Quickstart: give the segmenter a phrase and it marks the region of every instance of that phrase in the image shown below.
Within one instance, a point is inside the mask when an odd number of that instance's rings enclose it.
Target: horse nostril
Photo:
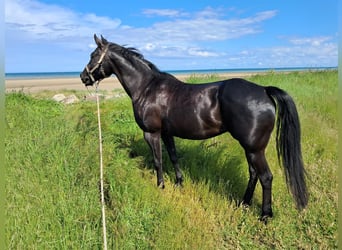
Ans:
[[[83,83],[85,83],[89,82],[90,78],[89,80],[89,76],[85,75],[87,74],[82,73],[81,72],[80,77]]]

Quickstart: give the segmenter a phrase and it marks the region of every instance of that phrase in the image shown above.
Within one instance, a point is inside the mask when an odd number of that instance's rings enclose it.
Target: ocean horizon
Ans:
[[[271,71],[279,72],[294,71],[308,71],[313,70],[311,71],[322,70],[337,70],[337,66],[335,67],[294,67],[272,68],[247,68],[225,69],[204,69],[182,70],[169,70],[163,71],[172,74],[176,74],[180,75],[185,74],[210,74],[231,73],[237,73],[242,72],[253,73],[257,73]],[[41,79],[62,78],[70,78],[79,77],[81,71],[71,71],[69,72],[31,72],[5,73],[5,79]]]

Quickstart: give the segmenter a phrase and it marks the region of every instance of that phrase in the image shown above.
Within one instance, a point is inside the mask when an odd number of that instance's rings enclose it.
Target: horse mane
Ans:
[[[126,47],[128,48],[123,47],[124,52],[125,50],[124,54],[127,54],[127,58],[128,60],[131,54],[131,56],[132,60],[135,57],[141,60],[149,66],[151,70],[155,71],[159,73],[163,73],[158,69],[158,67],[149,61],[145,59],[143,55],[139,52],[139,50],[133,47]]]
[[[167,76],[166,75],[170,76],[174,77],[173,76],[167,73],[160,71],[157,66],[152,63],[144,58],[144,57],[139,51],[139,50],[133,47],[127,47],[118,45],[114,43],[110,43],[113,45],[115,45],[115,50],[120,53],[121,53],[124,58],[128,60],[133,64],[136,64],[137,59],[150,68],[152,72],[160,76],[161,75]]]

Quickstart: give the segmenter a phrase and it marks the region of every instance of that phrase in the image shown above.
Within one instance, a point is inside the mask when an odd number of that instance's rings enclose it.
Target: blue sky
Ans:
[[[42,72],[81,71],[89,59],[89,55],[94,48],[93,34],[103,35],[107,40],[139,49],[142,54],[162,70],[248,68],[315,67],[338,66],[338,0],[265,1],[211,0],[165,1],[156,0],[96,1],[56,0],[5,0],[5,72]]]

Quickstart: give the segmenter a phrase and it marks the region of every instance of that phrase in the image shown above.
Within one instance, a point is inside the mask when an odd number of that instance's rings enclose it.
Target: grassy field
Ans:
[[[263,85],[272,85],[285,89],[294,99],[297,105],[302,125],[302,150],[306,169],[310,177],[308,184],[310,195],[309,204],[306,210],[298,212],[285,184],[283,170],[279,167],[276,155],[274,133],[267,149],[267,157],[274,176],[273,187],[273,204],[274,218],[266,225],[258,221],[261,203],[261,187],[258,183],[252,206],[246,210],[238,206],[248,181],[248,172],[244,153],[238,143],[227,134],[204,141],[176,140],[182,170],[185,176],[184,188],[178,189],[173,188],[174,172],[164,150],[164,157],[166,189],[157,189],[150,151],[142,136],[142,132],[135,123],[129,98],[125,96],[110,100],[101,100],[101,109],[106,189],[108,249],[337,249],[337,71],[319,71],[313,72],[281,74],[270,72],[265,75],[252,76],[248,78]],[[32,96],[21,93],[6,94],[6,135],[5,139],[7,208],[6,213],[6,243],[9,249],[102,249],[101,211],[99,189],[98,139],[96,103],[86,101],[67,106],[50,100],[54,93],[44,92]],[[195,74],[187,80],[193,83],[219,79],[216,75],[199,78]],[[85,93],[75,92],[81,97]]]

